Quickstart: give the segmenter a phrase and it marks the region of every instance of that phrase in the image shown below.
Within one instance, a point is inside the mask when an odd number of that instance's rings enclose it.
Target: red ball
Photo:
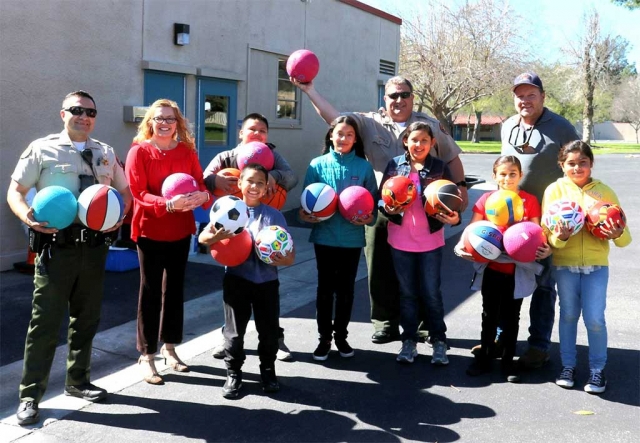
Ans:
[[[415,200],[417,196],[417,190],[415,185],[410,178],[402,176],[395,176],[388,179],[384,184],[381,191],[382,199],[387,206],[394,207],[401,207],[408,208]]]
[[[161,190],[162,194],[165,199],[170,199],[177,195],[189,194],[198,190],[198,185],[195,179],[191,175],[184,173],[174,173],[165,178]]]
[[[266,144],[259,142],[251,142],[241,146],[238,150],[238,153],[236,158],[238,167],[240,171],[248,164],[253,163],[258,163],[265,167],[268,171],[273,168],[275,159],[272,151]]]
[[[462,199],[461,194],[457,186],[452,181],[442,179],[434,181],[427,186],[424,192],[426,198],[425,211],[428,215],[432,216],[438,213],[442,213],[451,214],[452,212],[460,210],[462,206]]]
[[[508,255],[518,262],[531,262],[535,260],[537,249],[546,242],[546,238],[541,227],[535,223],[526,221],[511,225],[504,233],[503,238],[504,248]]]
[[[310,82],[315,78],[319,71],[319,61],[316,55],[311,51],[305,49],[301,49],[292,53],[287,60],[286,68],[288,75],[302,83],[306,83]]]
[[[245,229],[233,237],[221,240],[215,243],[210,246],[210,253],[214,260],[225,266],[237,266],[245,262],[249,257],[253,249],[253,241],[250,233]]]
[[[374,202],[373,197],[368,190],[361,186],[349,186],[340,193],[338,200],[338,209],[341,215],[350,222],[356,218],[362,218],[372,213],[374,208]]]
[[[240,170],[236,168],[226,168],[221,170],[216,174],[226,177],[234,177],[239,178]],[[227,193],[221,189],[216,188],[213,192],[213,195],[218,197],[226,195],[232,195],[237,197],[242,198],[241,190],[238,188],[230,194]]]
[[[602,201],[598,201],[587,211],[586,218],[586,224],[587,228],[591,234],[599,238],[604,239],[608,237],[603,233],[602,228],[606,227],[604,223],[611,219],[615,223],[619,224],[624,227],[626,226],[626,217],[624,212],[618,205],[611,203]]]

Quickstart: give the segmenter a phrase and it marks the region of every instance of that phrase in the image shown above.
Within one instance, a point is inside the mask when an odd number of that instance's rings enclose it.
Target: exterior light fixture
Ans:
[[[180,46],[188,45],[190,42],[190,25],[178,23],[174,23],[174,44]]]

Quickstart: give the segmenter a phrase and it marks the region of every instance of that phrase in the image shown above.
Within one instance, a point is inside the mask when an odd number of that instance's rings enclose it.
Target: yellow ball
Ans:
[[[498,190],[489,196],[485,203],[485,215],[488,220],[498,226],[509,226],[522,220],[524,215],[524,207],[523,202],[519,195],[513,191],[503,190]]]

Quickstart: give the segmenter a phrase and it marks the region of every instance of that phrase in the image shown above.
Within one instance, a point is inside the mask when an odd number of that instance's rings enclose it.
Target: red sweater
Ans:
[[[195,219],[192,211],[168,213],[166,209],[166,199],[162,197],[161,190],[164,179],[174,173],[180,172],[190,174],[198,183],[200,190],[207,192],[203,179],[203,174],[196,151],[181,142],[172,150],[160,151],[147,142],[134,142],[127,156],[125,171],[133,199],[133,215],[131,225],[131,237],[135,242],[140,237],[158,241],[177,241],[195,233]],[[211,204],[211,199],[202,206],[206,210]]]

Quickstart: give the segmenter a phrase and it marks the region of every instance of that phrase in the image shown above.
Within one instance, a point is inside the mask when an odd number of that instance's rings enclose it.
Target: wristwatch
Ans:
[[[468,187],[467,182],[464,180],[461,181],[456,183],[455,184],[459,187],[466,187],[464,188]]]

